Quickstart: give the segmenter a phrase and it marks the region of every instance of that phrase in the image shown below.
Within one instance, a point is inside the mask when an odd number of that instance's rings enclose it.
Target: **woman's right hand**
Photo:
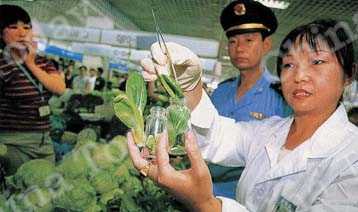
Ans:
[[[189,49],[183,46],[176,43],[170,42],[166,43],[167,50],[164,45],[161,46],[158,42],[151,45],[151,58],[146,58],[141,61],[141,65],[144,69],[143,76],[146,81],[154,81],[156,78],[156,73],[169,75],[170,71],[170,65],[169,56],[175,69],[176,78],[181,87],[185,91],[190,91],[194,89],[201,79],[202,73],[202,66],[199,57],[195,54]],[[169,53],[166,53],[168,49]]]
[[[201,155],[200,151],[196,143],[196,140],[194,134],[190,132],[186,134],[185,147],[192,167],[186,170],[177,171],[170,165],[167,147],[168,143],[167,136],[162,135],[156,147],[156,159],[155,163],[151,163],[143,158],[138,148],[135,144],[131,133],[127,134],[129,153],[134,165],[137,169],[174,195],[179,201],[183,202],[186,206],[193,211],[221,211],[221,202],[213,196],[211,177],[207,166]]]
[[[168,49],[170,57],[176,72],[177,81],[182,89],[183,89],[187,107],[192,111],[200,101],[202,94],[202,83],[201,79],[202,73],[202,66],[199,57],[195,54],[189,49],[181,45],[169,41],[166,45]],[[164,46],[161,47],[158,42],[151,45],[151,58],[146,58],[141,60],[141,66],[144,68],[142,73],[145,80],[149,82],[154,82],[157,77],[157,73],[162,74],[169,74],[169,68],[170,70],[168,55]]]

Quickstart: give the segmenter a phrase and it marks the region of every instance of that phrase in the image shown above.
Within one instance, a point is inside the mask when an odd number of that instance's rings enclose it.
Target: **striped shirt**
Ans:
[[[41,96],[39,91],[31,82],[17,65],[12,61],[6,60],[0,52],[0,132],[9,131],[13,131],[28,132],[26,131],[39,132],[48,131],[50,128],[49,116],[41,117],[40,118],[38,108],[43,105],[46,105],[52,94],[43,86],[43,96],[45,100],[44,103],[41,99]],[[35,64],[47,64],[42,69],[49,73],[58,73],[58,72],[50,61],[43,57],[37,56],[35,60]],[[29,69],[28,69],[24,63],[23,65],[39,86],[39,82]]]

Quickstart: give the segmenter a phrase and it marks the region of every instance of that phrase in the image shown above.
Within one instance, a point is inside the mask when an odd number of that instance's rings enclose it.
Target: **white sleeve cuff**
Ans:
[[[236,200],[223,197],[219,196],[215,197],[219,199],[220,199],[222,203],[222,212],[249,212],[245,207],[238,202]]]
[[[192,124],[197,127],[206,129],[211,127],[213,121],[215,116],[216,113],[217,115],[217,111],[213,104],[212,104],[210,99],[204,90],[202,92],[202,96],[200,101],[196,107],[191,113],[191,119],[190,119]]]

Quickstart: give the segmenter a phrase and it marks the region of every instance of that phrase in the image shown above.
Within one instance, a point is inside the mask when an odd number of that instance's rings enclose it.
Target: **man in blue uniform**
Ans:
[[[217,109],[220,115],[226,116],[234,119],[238,121],[260,120],[274,115],[284,117],[290,114],[290,109],[274,86],[277,81],[262,64],[263,57],[271,50],[272,41],[270,36],[274,33],[277,27],[277,20],[272,10],[258,2],[249,0],[238,0],[232,2],[223,9],[220,19],[221,24],[228,38],[228,52],[233,66],[237,68],[240,73],[238,77],[224,81],[214,92],[211,97],[213,103]],[[210,164],[209,166],[214,182],[214,195],[235,198],[235,189],[243,168],[229,168]]]

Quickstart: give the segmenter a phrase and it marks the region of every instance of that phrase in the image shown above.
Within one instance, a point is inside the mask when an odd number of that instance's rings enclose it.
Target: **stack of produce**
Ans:
[[[117,136],[108,143],[94,142],[92,138],[85,142],[77,143],[75,148],[60,162],[56,166],[46,160],[39,159],[30,161],[22,165],[14,175],[6,178],[7,188],[0,197],[0,211],[79,211],[131,211],[184,211],[183,207],[180,205],[164,191],[156,186],[153,182],[147,179],[143,179],[134,168],[128,156],[125,137],[121,136]]]

